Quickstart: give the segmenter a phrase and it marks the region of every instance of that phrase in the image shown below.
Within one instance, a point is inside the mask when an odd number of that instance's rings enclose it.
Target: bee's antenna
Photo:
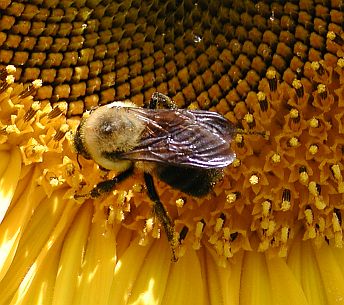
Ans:
[[[270,136],[270,132],[268,131],[254,131],[241,129],[237,129],[237,133],[241,134],[252,135],[259,135],[263,137],[264,139],[268,140]]]

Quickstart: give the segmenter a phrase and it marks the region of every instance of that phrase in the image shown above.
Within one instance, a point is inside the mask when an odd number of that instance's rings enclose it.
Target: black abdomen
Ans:
[[[221,178],[222,174],[222,169],[209,169],[197,168],[181,167],[160,165],[157,168],[157,173],[159,178],[171,186],[185,193],[196,197],[200,197],[205,195],[209,193],[215,183]]]

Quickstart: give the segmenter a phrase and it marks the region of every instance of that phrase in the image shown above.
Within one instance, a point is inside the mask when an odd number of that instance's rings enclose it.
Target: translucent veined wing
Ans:
[[[133,108],[127,108],[129,112],[145,122],[146,127],[141,137],[140,144],[128,152],[116,153],[117,158],[133,160],[140,160],[158,162],[178,166],[205,168],[223,168],[232,163],[235,157],[235,153],[231,150],[230,145],[233,136],[236,132],[236,128],[231,123],[218,113],[208,111],[179,109],[175,110],[165,109],[156,109],[158,110],[131,107]]]

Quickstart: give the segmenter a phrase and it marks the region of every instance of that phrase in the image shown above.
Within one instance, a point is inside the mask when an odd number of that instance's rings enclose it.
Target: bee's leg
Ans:
[[[119,174],[115,177],[112,179],[106,180],[99,183],[91,190],[88,196],[92,197],[92,198],[96,198],[103,194],[108,193],[113,189],[116,184],[124,180],[129,177],[132,173],[133,171],[133,167],[130,167],[130,168]],[[88,197],[84,195],[74,195],[74,198],[83,197]]]
[[[159,196],[155,188],[153,178],[149,173],[145,172],[144,175],[145,182],[147,189],[149,198],[153,201],[153,210],[155,214],[158,218],[160,222],[163,226],[172,250],[172,257],[173,261],[177,261],[175,250],[178,243],[178,239],[175,232],[174,226],[163,205],[160,200]]]
[[[177,109],[177,107],[175,103],[167,96],[163,94],[158,92],[154,92],[148,105],[148,108],[151,109],[157,109],[159,104],[162,105],[163,105],[164,108],[173,109]]]

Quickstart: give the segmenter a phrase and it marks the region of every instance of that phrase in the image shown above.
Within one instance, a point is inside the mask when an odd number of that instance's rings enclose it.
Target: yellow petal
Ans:
[[[21,156],[20,152],[18,148],[14,148],[10,153],[11,157],[7,167],[0,179],[0,223],[1,223],[5,215],[10,204],[18,182],[20,174],[21,166]],[[6,159],[1,161],[2,162],[6,161]],[[0,167],[4,167],[3,165]]]
[[[65,208],[58,219],[54,214],[51,218],[56,221],[56,224],[50,233],[49,238],[45,242],[39,253],[25,275],[14,295],[10,304],[50,304],[52,299],[53,291],[61,248],[64,240],[65,235],[79,207],[71,201],[62,200],[61,196],[64,192],[63,190],[51,199],[55,199],[50,203],[55,206],[59,205]],[[32,256],[29,249],[27,251],[30,261]],[[38,231],[42,231],[42,228],[38,228]],[[13,270],[9,269],[10,273]]]
[[[106,215],[103,215],[104,219],[97,219],[97,221],[92,224],[87,245],[85,256],[83,263],[80,281],[80,285],[77,289],[73,304],[91,305],[98,304],[105,304],[108,300],[116,262],[116,241],[114,231],[112,226],[106,227],[105,220]]]
[[[298,282],[301,282],[302,274],[302,269],[301,250],[302,242],[303,242],[299,237],[295,237],[297,238],[292,244],[291,249],[288,253],[287,262],[288,265],[295,277]]]
[[[59,251],[50,251],[50,255],[48,255],[44,261],[44,266],[39,266],[36,261],[26,275],[9,305],[24,305],[29,304],[42,305],[46,305],[51,304],[52,297],[58,264],[59,255]]]
[[[333,255],[334,255],[338,265],[340,268],[343,275],[344,273],[344,263],[343,265],[344,257],[344,248],[334,248],[332,249]]]
[[[15,256],[11,265],[2,281],[0,283],[0,304],[8,304],[9,300],[15,292],[47,241],[53,230],[60,219],[63,211],[66,206],[66,201],[62,200],[63,190],[61,191],[55,192],[51,198],[43,200],[32,217],[19,243]]]
[[[264,254],[255,252],[245,252],[242,273],[240,293],[241,297],[240,300],[240,304],[247,305],[256,305],[265,304],[263,305],[273,304],[272,301],[269,278],[266,262]]]
[[[306,296],[309,303],[313,305],[322,304],[326,304],[326,297],[324,293],[324,287],[322,283],[319,271],[317,264],[312,247],[311,241],[302,241],[302,257],[301,282],[303,290]]]
[[[277,257],[269,259],[268,257],[266,262],[270,280],[270,284],[272,295],[272,304],[277,305],[288,305],[292,304],[305,305],[309,304],[305,296],[299,283],[296,279],[287,265],[284,259]]]
[[[205,287],[201,278],[206,275],[202,273],[200,262],[195,250],[189,248],[186,252],[183,257],[180,258],[178,262],[172,264],[164,298],[161,304],[167,305],[184,304],[196,304],[201,305],[206,303]]]
[[[230,264],[230,273],[226,268],[218,267],[219,272],[220,276],[221,289],[223,293],[224,300],[224,304],[234,305],[235,304],[239,304],[240,294],[241,279],[243,264],[243,250],[241,253],[237,253],[237,255]]]
[[[78,214],[69,231],[64,241],[59,264],[58,269],[52,302],[53,305],[58,305],[62,304],[66,305],[70,304],[74,304],[73,298],[78,281],[78,277],[84,254],[84,250],[86,247],[91,221],[93,211],[91,203],[85,203]]]
[[[37,175],[31,175],[32,180],[28,185],[13,207],[6,216],[0,226],[0,280],[4,277],[12,261],[17,249],[19,241],[29,221],[32,214],[36,207],[43,199],[45,195],[41,188],[36,185],[36,180]],[[20,185],[23,182],[19,182]]]
[[[144,304],[146,305],[167,304],[166,302],[162,302],[168,279],[169,271],[171,263],[171,255],[170,246],[165,239],[159,239],[154,242],[145,260],[134,284],[130,295],[127,304],[135,305]]]
[[[0,175],[1,177],[4,173],[9,164],[10,156],[10,152],[6,150],[0,150]]]
[[[327,245],[323,245],[320,249],[314,248],[316,258],[325,290],[328,305],[332,305],[344,304],[344,277],[338,262],[336,261],[335,257],[332,252],[332,247]],[[341,265],[343,262],[340,262]]]
[[[134,239],[130,245],[123,254],[118,261],[116,265],[114,279],[112,285],[108,304],[114,304],[118,305],[127,304],[129,298],[131,294],[131,292],[142,266],[145,261],[146,256],[150,248],[150,245],[140,246],[138,239]],[[117,237],[120,238],[120,235]]]

